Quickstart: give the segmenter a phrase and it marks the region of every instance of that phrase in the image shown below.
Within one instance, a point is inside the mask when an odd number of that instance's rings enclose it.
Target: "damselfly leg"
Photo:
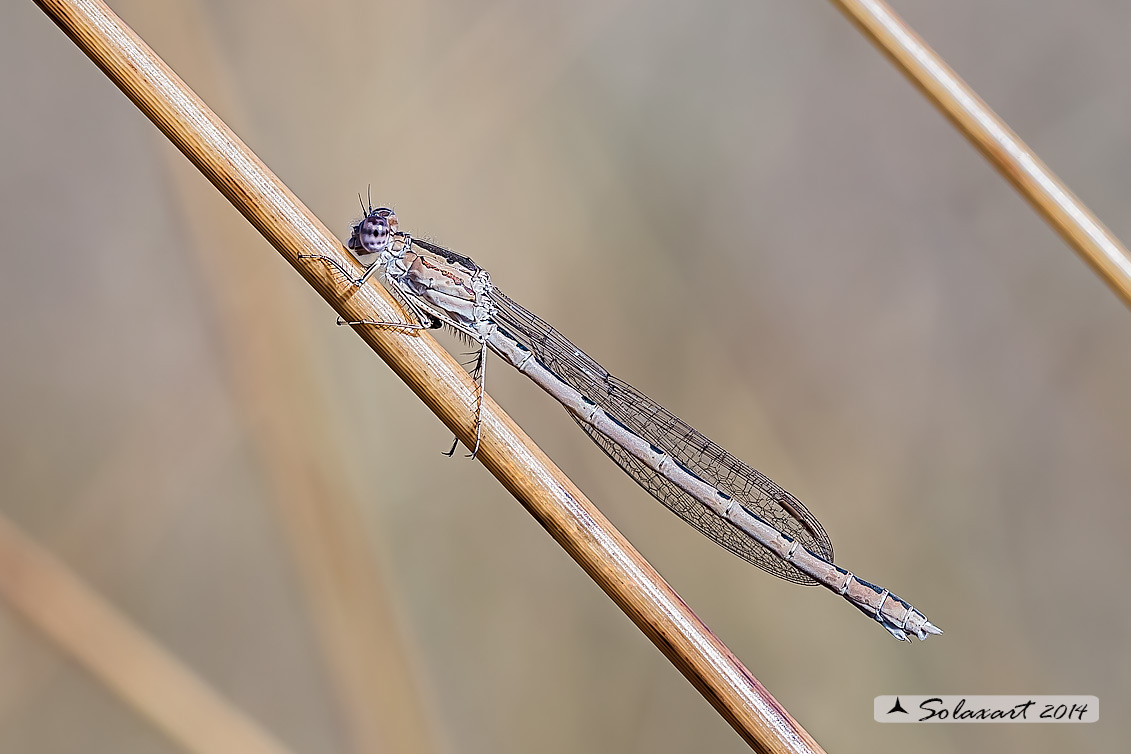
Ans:
[[[375,261],[366,267],[361,277],[355,279],[349,271],[337,260],[331,257],[325,255],[299,254],[298,259],[316,259],[321,260],[330,264],[350,282],[356,287],[362,287],[369,279],[374,274],[380,269],[379,260]]]
[[[372,326],[411,331],[441,328],[444,323],[440,318],[425,309],[395,286],[385,287],[417,322],[396,322],[372,320],[346,320],[339,316],[336,325]],[[475,440],[469,458],[476,458],[481,443],[482,435],[482,414],[485,391],[485,376],[488,346],[485,339],[472,332],[451,323],[456,331],[474,338],[480,346],[471,375],[476,384],[475,427]],[[362,287],[380,267],[380,260],[371,263],[360,278],[355,279],[338,260],[324,255],[300,255],[299,258],[318,259],[330,264],[356,287]],[[457,436],[452,448],[444,454],[452,457],[459,441]],[[405,244],[411,243],[405,235]]]

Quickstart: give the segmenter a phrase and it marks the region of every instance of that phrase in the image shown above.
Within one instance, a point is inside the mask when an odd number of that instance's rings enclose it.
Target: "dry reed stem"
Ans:
[[[406,648],[358,503],[343,480],[348,476],[335,451],[325,414],[311,408],[317,401],[317,381],[309,369],[310,349],[302,342],[295,321],[298,308],[287,306],[285,291],[276,276],[263,274],[256,244],[237,244],[239,219],[201,182],[192,167],[165,150],[180,209],[188,219],[190,242],[202,267],[222,329],[228,380],[237,397],[242,429],[256,454],[258,469],[266,479],[270,505],[287,532],[287,540],[334,685],[337,705],[342,711],[353,751],[423,754],[434,751],[429,726],[408,659],[414,654]],[[258,283],[252,287],[244,283],[254,276]]]
[[[489,397],[484,402],[482,443],[478,458],[533,515],[755,750],[765,752],[818,752],[820,748],[589,501]],[[390,321],[404,316],[387,292],[377,284],[358,289],[334,275],[327,264],[299,259],[300,253],[332,256],[349,269],[359,269],[342,245],[227,127],[113,12],[98,0],[36,0],[38,4],[209,179],[343,318]],[[430,336],[409,336],[384,329],[364,328],[356,331],[466,445],[474,432],[475,391],[468,374]]]
[[[66,566],[30,539],[5,518],[0,515],[0,594],[21,614],[134,709],[192,754],[287,754],[288,749],[241,712],[77,578]]]
[[[242,428],[255,449],[274,513],[281,518],[333,683],[338,707],[342,712],[353,751],[427,754],[435,750],[428,720],[409,661],[414,653],[406,646],[357,500],[343,481],[348,475],[331,440],[336,437],[316,396],[318,379],[311,373],[311,348],[298,321],[300,310],[288,298],[295,291],[283,281],[284,269],[264,271],[256,235],[199,177],[193,167],[168,150],[160,150],[166,156],[179,211],[185,214],[190,244],[203,271],[222,329],[228,377],[243,417]],[[160,3],[144,0],[129,4],[137,14],[179,31],[168,40],[167,55],[193,61],[188,76],[214,93],[218,106],[235,119],[240,104],[233,85],[218,66],[197,1]]]
[[[881,0],[833,0],[841,9],[908,77],[999,170],[1077,252],[1090,264],[1125,303],[1131,307],[1131,255],[1125,247],[1038,157],[919,36]]]

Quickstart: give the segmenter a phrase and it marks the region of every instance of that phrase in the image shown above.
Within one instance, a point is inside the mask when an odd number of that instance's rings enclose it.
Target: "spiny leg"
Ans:
[[[426,329],[435,329],[436,325],[434,322],[429,324],[424,324],[389,322],[370,320],[348,321],[339,316],[337,319],[336,324],[340,326],[349,325],[353,326],[360,325],[368,325],[385,327],[416,331]]]
[[[423,323],[395,322],[368,320],[348,321],[339,316],[335,324],[353,326],[364,325],[394,328],[412,331],[441,328],[443,324],[438,318],[421,311],[419,307],[390,291],[396,297]],[[469,458],[475,458],[480,447],[482,436],[482,413],[485,390],[485,370],[487,358],[487,344],[483,339],[472,375],[477,382],[476,417],[475,421],[476,433],[475,442]],[[349,281],[357,287],[362,287],[379,268],[377,261],[369,265],[361,277],[354,279],[348,270],[336,259],[325,255],[300,254],[298,259],[319,259],[330,264]],[[453,456],[459,441],[457,437],[445,455]]]
[[[442,322],[438,319],[417,307],[410,304],[405,307],[410,316],[415,316],[416,322],[393,322],[370,320],[348,321],[338,315],[336,324],[340,326],[347,325],[368,325],[416,331],[427,329],[437,329],[442,327]]]
[[[320,259],[330,264],[334,267],[350,282],[356,287],[362,287],[367,281],[378,269],[378,261],[375,261],[367,267],[360,278],[355,279],[349,271],[337,260],[331,257],[323,255],[303,254],[299,254],[298,259]]]
[[[438,329],[442,327],[442,322],[437,318],[423,311],[400,295],[395,290],[391,290],[392,295],[400,302],[410,314],[415,316],[417,322],[394,322],[370,320],[346,321],[339,315],[335,323],[340,326],[347,325],[355,326],[360,325],[369,325],[415,331],[427,329]],[[318,258],[330,263],[356,285],[364,284],[366,280],[377,267],[376,263],[367,268],[365,274],[358,280],[353,280],[342,266],[333,258],[317,255],[300,255],[300,258]]]
[[[484,340],[476,358],[475,364],[471,371],[471,375],[477,386],[476,419],[475,418],[476,437],[473,449],[467,458],[475,458],[481,443],[482,410],[485,391],[485,371],[487,359],[487,346]],[[459,438],[455,437],[451,448],[443,454],[449,457],[453,456],[459,442]]]
[[[486,340],[482,341],[478,359],[477,358],[476,371],[478,374],[478,384],[475,423],[476,430],[474,447],[468,457],[474,459],[480,447],[481,440],[482,420],[482,413],[485,391],[485,376],[487,360],[487,345]]]

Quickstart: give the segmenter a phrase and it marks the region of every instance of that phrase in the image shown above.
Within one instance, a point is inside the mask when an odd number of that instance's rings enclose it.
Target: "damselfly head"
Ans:
[[[378,208],[370,211],[366,217],[354,225],[351,236],[347,244],[349,249],[360,254],[367,254],[378,253],[388,248],[397,232],[398,222],[395,214],[391,208]]]

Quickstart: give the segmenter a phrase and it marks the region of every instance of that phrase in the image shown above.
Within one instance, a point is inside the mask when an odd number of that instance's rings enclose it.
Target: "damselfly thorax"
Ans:
[[[483,343],[491,328],[490,275],[469,258],[399,232],[395,214],[387,208],[371,210],[364,219],[355,224],[347,245],[368,268],[361,282],[374,271],[379,271],[388,287],[407,299],[408,308],[419,316],[421,308],[435,322],[453,327]]]

